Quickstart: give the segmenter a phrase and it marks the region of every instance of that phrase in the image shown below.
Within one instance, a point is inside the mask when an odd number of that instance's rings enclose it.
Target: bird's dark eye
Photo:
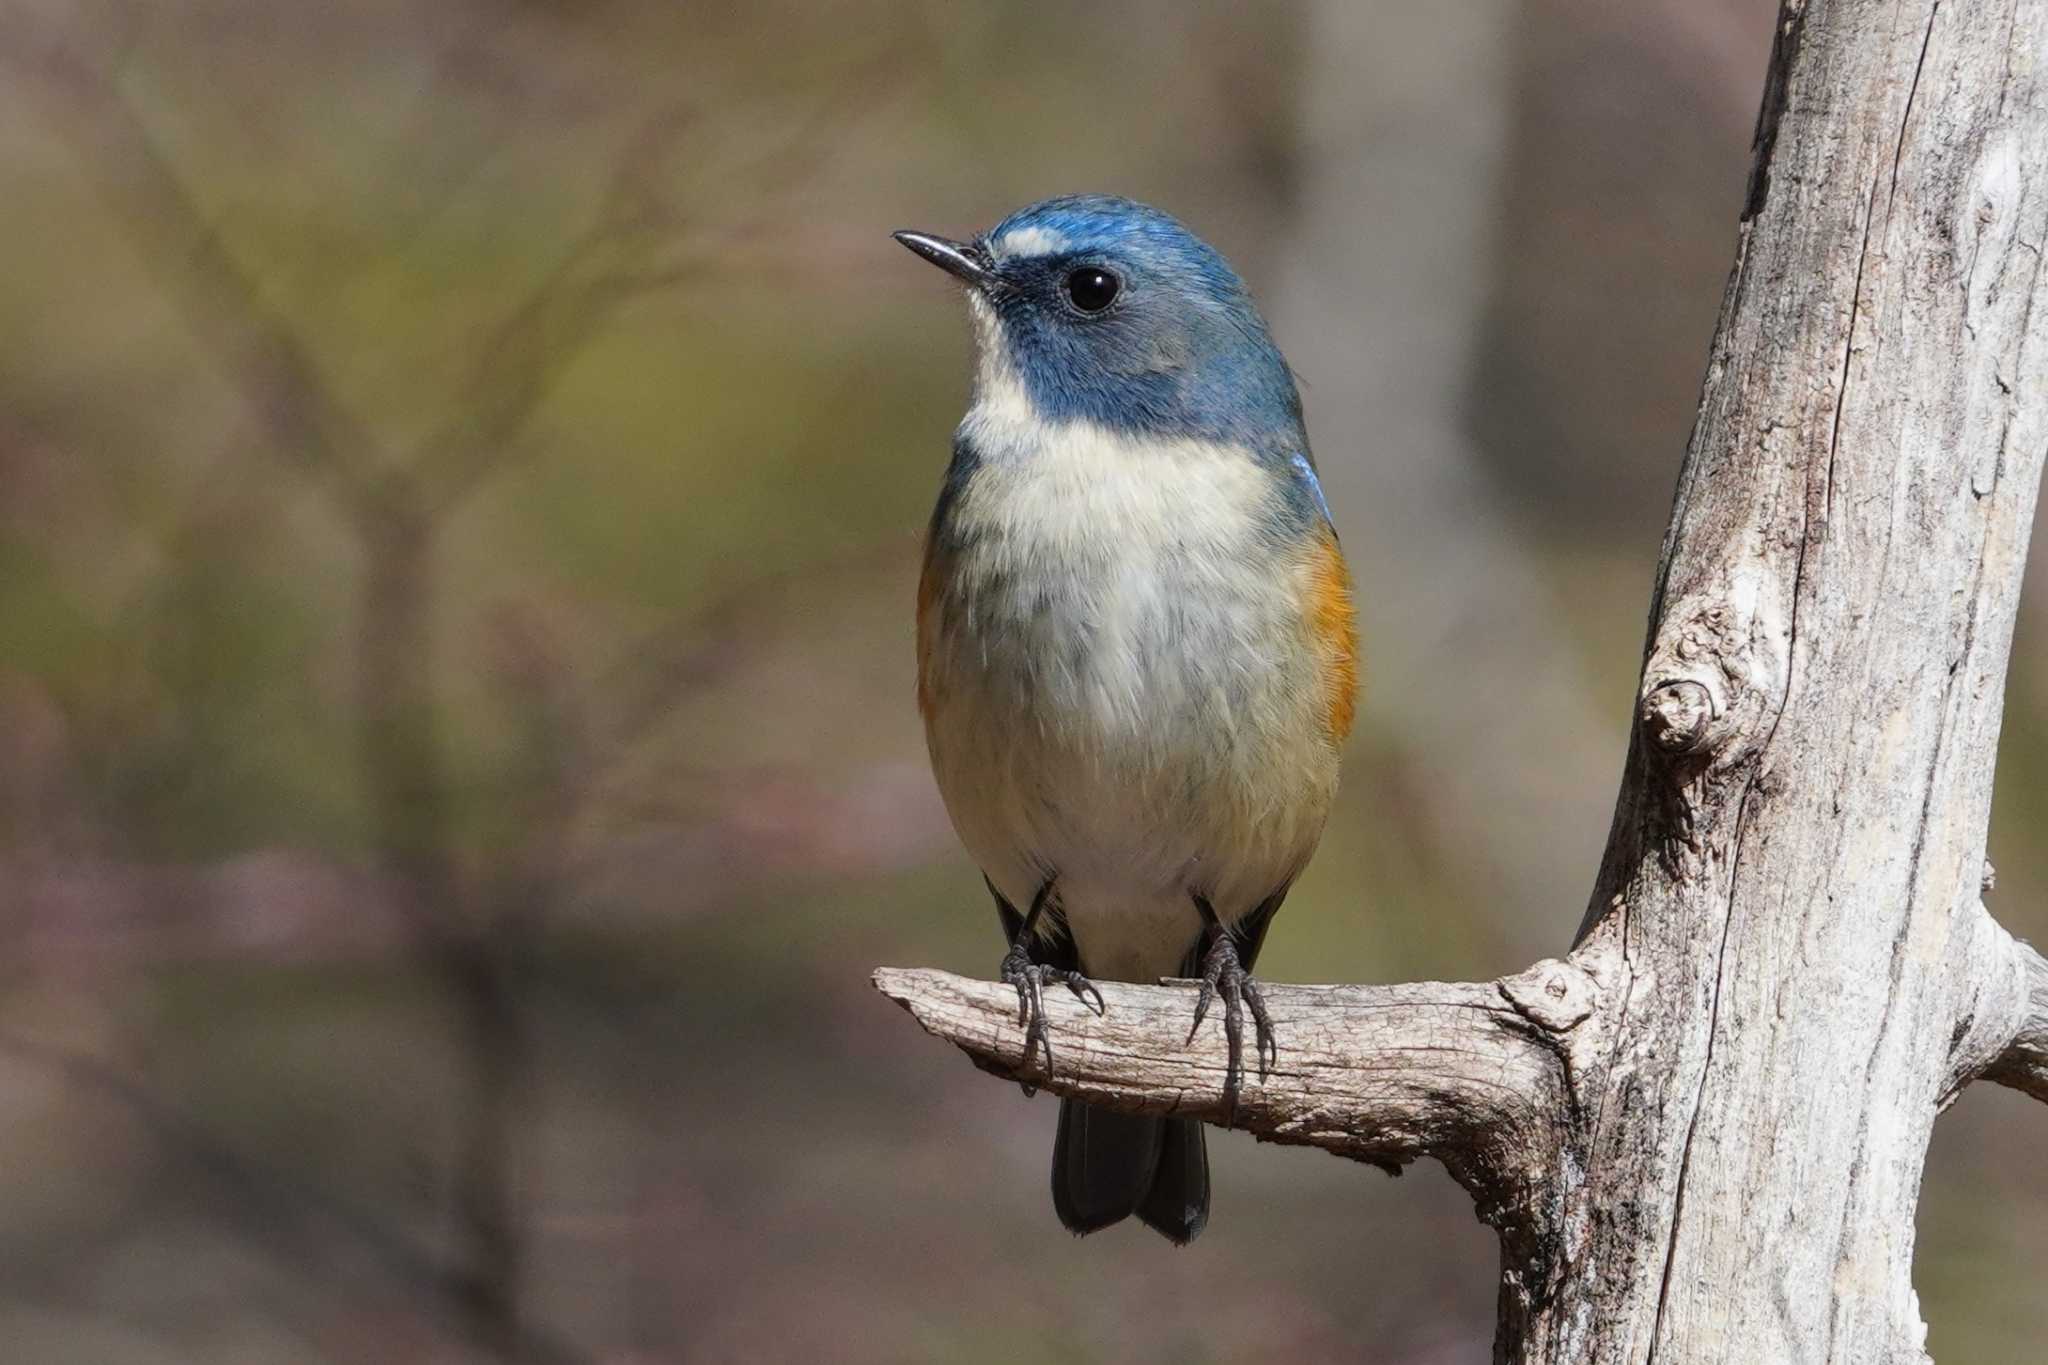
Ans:
[[[1075,307],[1085,313],[1098,313],[1110,306],[1120,292],[1121,282],[1115,274],[1097,267],[1081,267],[1067,274],[1065,285],[1068,296]]]

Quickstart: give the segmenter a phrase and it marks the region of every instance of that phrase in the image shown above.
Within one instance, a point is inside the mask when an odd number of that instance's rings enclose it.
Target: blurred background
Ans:
[[[1035,197],[1101,188],[1161,203],[1223,247],[1251,281],[1298,371],[1335,515],[1359,574],[1370,683],[1339,812],[1261,964],[1277,980],[1489,977],[1564,948],[1583,907],[1618,776],[1651,576],[1732,244],[1775,0],[1292,0],[1248,14],[1227,3],[668,4],[607,0],[0,2],[0,1078],[0,1357],[33,1362],[1305,1361],[1462,1362],[1487,1359],[1495,1287],[1493,1238],[1436,1166],[1394,1180],[1318,1153],[1215,1138],[1215,1220],[1179,1253],[1132,1225],[1077,1243],[1056,1225],[1045,1188],[1054,1106],[983,1078],[867,986],[879,963],[993,973],[1001,936],[929,781],[912,696],[911,602],[919,538],[969,380],[965,314],[948,283],[887,239],[900,226],[966,235]],[[1938,1128],[1920,1221],[1917,1287],[1944,1362],[2028,1360],[2048,1333],[2048,1205],[2038,1112],[1979,1087]],[[2007,925],[2048,933],[2048,594],[2024,603],[1992,842]]]

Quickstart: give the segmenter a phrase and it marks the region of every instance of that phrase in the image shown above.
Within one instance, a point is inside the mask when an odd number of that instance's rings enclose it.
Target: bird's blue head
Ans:
[[[967,284],[981,352],[980,404],[1024,402],[1040,421],[1087,420],[1123,434],[1224,440],[1283,457],[1305,457],[1300,401],[1290,372],[1239,276],[1218,253],[1171,216],[1147,206],[1112,196],[1087,195],[1051,199],[1022,209],[972,241],[960,242],[918,232],[898,232],[896,240]]]

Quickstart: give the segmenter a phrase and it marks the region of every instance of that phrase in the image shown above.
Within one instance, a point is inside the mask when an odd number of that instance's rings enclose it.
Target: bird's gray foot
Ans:
[[[1243,1076],[1242,1053],[1243,1016],[1248,1006],[1253,1020],[1260,1081],[1265,1081],[1271,1065],[1277,1064],[1277,1041],[1257,983],[1241,964],[1233,935],[1214,920],[1205,903],[1198,902],[1209,921],[1209,945],[1204,956],[1200,988],[1188,1043],[1192,1043],[1211,1004],[1220,994],[1224,1003],[1223,1018],[1228,1052],[1224,1091],[1227,1127],[1233,1125]]]
[[[1020,934],[1003,958],[1000,969],[1000,979],[1016,988],[1019,1001],[1019,1024],[1027,1032],[1022,1066],[1029,1071],[1034,1052],[1043,1052],[1043,1075],[1049,1076],[1054,1065],[1042,996],[1043,990],[1048,984],[1061,984],[1099,1016],[1106,1010],[1098,989],[1080,972],[1032,962],[1025,948],[1026,935]],[[1035,1095],[1037,1087],[1030,1082],[1019,1080],[1020,1087],[1027,1097]]]

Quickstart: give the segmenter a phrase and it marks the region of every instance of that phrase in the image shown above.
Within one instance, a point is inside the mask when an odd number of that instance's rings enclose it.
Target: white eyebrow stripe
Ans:
[[[1068,245],[1066,237],[1056,231],[1042,226],[1031,226],[1014,229],[1003,235],[996,244],[999,252],[1006,257],[1038,256],[1051,254],[1064,250]]]

